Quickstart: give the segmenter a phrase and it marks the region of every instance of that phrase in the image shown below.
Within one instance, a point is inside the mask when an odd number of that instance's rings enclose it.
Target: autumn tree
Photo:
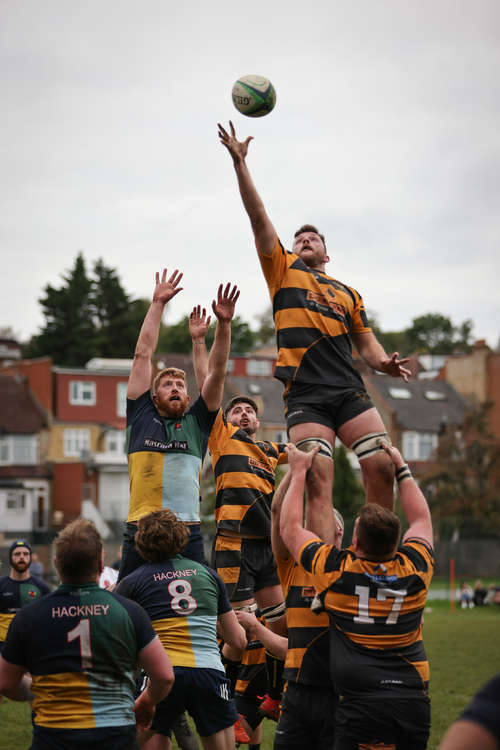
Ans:
[[[436,530],[440,535],[445,536],[457,530],[463,535],[500,533],[500,443],[490,432],[488,424],[491,401],[470,409],[466,415],[462,429],[458,431],[454,428],[444,428],[439,443],[435,460],[419,483],[428,500]]]

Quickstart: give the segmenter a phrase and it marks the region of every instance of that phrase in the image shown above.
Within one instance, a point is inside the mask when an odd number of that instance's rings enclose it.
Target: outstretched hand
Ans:
[[[217,296],[217,300],[212,301],[212,310],[219,321],[224,322],[230,322],[234,316],[235,304],[240,294],[240,292],[235,284],[231,290],[231,284],[229,282],[223,290],[223,284],[219,285]]]
[[[220,141],[227,149],[231,155],[234,162],[240,162],[244,161],[248,152],[248,147],[250,142],[253,138],[253,136],[246,137],[246,140],[241,142],[237,140],[234,126],[231,120],[229,123],[230,129],[230,133],[228,133],[222,125],[218,122],[218,133]]]
[[[381,360],[379,369],[392,377],[401,377],[407,383],[412,372],[403,366],[409,362],[409,357],[398,359],[398,352],[394,352],[391,357]]]
[[[319,445],[314,446],[312,450],[307,452],[301,451],[294,444],[289,443],[286,448],[288,455],[290,468],[292,475],[297,473],[306,472],[311,466],[313,459],[320,449]]]
[[[172,298],[182,290],[182,288],[178,286],[183,276],[177,269],[173,272],[168,280],[166,278],[168,269],[164,268],[160,279],[159,272],[156,272],[156,284],[153,297],[153,301],[158,301],[165,304]]]
[[[381,442],[381,446],[390,458],[394,465],[396,469],[397,469],[404,465],[405,461],[400,452],[397,448],[385,442]]]
[[[192,340],[204,340],[208,331],[211,319],[210,315],[207,317],[205,308],[201,308],[199,305],[194,307],[189,317],[189,329]]]

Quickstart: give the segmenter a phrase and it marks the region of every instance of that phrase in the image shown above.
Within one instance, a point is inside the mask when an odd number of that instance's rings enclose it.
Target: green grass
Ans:
[[[500,607],[496,606],[466,610],[457,609],[454,614],[450,614],[449,603],[438,601],[431,603],[430,611],[425,611],[424,640],[431,667],[432,727],[428,750],[436,750],[446,729],[457,717],[479,687],[500,669]],[[10,702],[4,698],[0,705],[0,750],[25,750],[29,747],[31,734],[30,710],[28,705]],[[263,737],[260,750],[272,750],[275,724],[265,719],[263,726]],[[178,748],[174,740],[173,747]]]

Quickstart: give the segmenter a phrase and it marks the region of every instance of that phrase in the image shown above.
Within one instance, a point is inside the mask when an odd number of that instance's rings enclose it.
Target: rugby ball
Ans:
[[[270,113],[273,109],[276,103],[276,93],[272,84],[267,78],[257,75],[247,75],[239,78],[232,87],[232,97],[233,103],[237,110],[242,114],[251,117],[261,117]]]

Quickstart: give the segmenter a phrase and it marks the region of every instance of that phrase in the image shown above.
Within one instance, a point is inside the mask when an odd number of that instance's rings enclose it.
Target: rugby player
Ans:
[[[223,582],[216,573],[205,565],[182,556],[188,539],[188,528],[169,508],[147,514],[139,519],[135,542],[140,555],[147,562],[121,581],[116,589],[119,593],[142,605],[148,614],[174,667],[175,684],[167,700],[158,705],[146,745],[147,750],[154,750],[158,747],[164,748],[164,736],[170,736],[174,720],[187,709],[194,720],[203,745],[208,750],[229,750],[234,747],[234,726],[237,716],[228,681],[221,661],[217,638],[217,629],[225,642],[241,650],[246,644],[245,632],[239,624],[228,600]]]
[[[62,583],[55,591],[19,611],[11,623],[0,661],[0,692],[13,700],[33,700],[33,741],[30,750],[111,750],[132,750],[137,747],[136,722],[140,728],[150,726],[156,703],[167,695],[173,683],[173,669],[146,613],[135,603],[99,587],[98,580],[103,567],[101,538],[91,522],[81,519],[71,522],[55,539],[55,565]],[[139,705],[134,706],[134,671],[139,664],[150,677],[147,690]]]
[[[9,626],[15,615],[21,608],[31,603],[50,592],[50,588],[41,578],[34,576],[30,573],[30,565],[32,557],[30,544],[21,538],[11,542],[9,549],[9,558],[10,566],[9,575],[0,577],[0,654],[4,644]]]
[[[219,123],[219,139],[232,158],[244,207],[250,220],[261,265],[270,293],[277,336],[278,356],[275,376],[283,382],[287,424],[291,441],[306,448],[315,443],[320,446],[320,458],[315,461],[307,480],[308,493],[314,497],[319,522],[331,505],[333,477],[333,448],[336,436],[356,453],[360,462],[367,500],[392,508],[394,470],[391,462],[380,446],[381,439],[388,440],[382,420],[367,394],[361,377],[352,362],[352,342],[366,363],[373,369],[407,380],[411,372],[404,367],[408,359],[399,359],[397,352],[388,357],[369,326],[362,299],[357,291],[325,274],[325,266],[329,260],[323,235],[311,224],[302,225],[295,233],[292,252],[287,252],[282,245],[252,180],[246,161],[250,137],[242,142],[237,140],[234,127],[230,122],[230,133]]]
[[[398,450],[384,443],[384,450],[394,465],[402,510],[409,524],[400,547],[400,520],[392,511],[375,503],[365,504],[356,518],[351,548],[339,550],[302,526],[302,501],[306,475],[318,446],[306,454],[289,445],[291,480],[283,502],[280,524],[281,538],[303,571],[311,575],[322,606],[330,616],[330,671],[339,699],[335,722],[335,750],[357,750],[361,747],[389,747],[395,750],[424,750],[427,745],[430,723],[430,706],[428,694],[429,667],[422,640],[422,615],[434,566],[432,523],[428,505]]]
[[[211,305],[217,320],[215,338],[208,362],[208,370],[200,396],[190,409],[184,371],[174,368],[165,368],[156,375],[150,392],[152,371],[151,359],[156,348],[163,311],[168,301],[181,291],[180,283],[182,276],[176,269],[168,279],[166,268],[162,274],[156,273],[156,284],[152,303],[145,317],[138,339],[127,389],[127,436],[130,488],[130,504],[124,540],[119,580],[143,563],[134,546],[138,518],[153,510],[169,507],[189,526],[190,536],[186,553],[190,558],[203,561],[204,555],[199,513],[200,491],[199,482],[202,463],[206,451],[207,441],[221,403],[230,344],[231,321],[239,293],[236,287],[220,285],[216,299]]]

